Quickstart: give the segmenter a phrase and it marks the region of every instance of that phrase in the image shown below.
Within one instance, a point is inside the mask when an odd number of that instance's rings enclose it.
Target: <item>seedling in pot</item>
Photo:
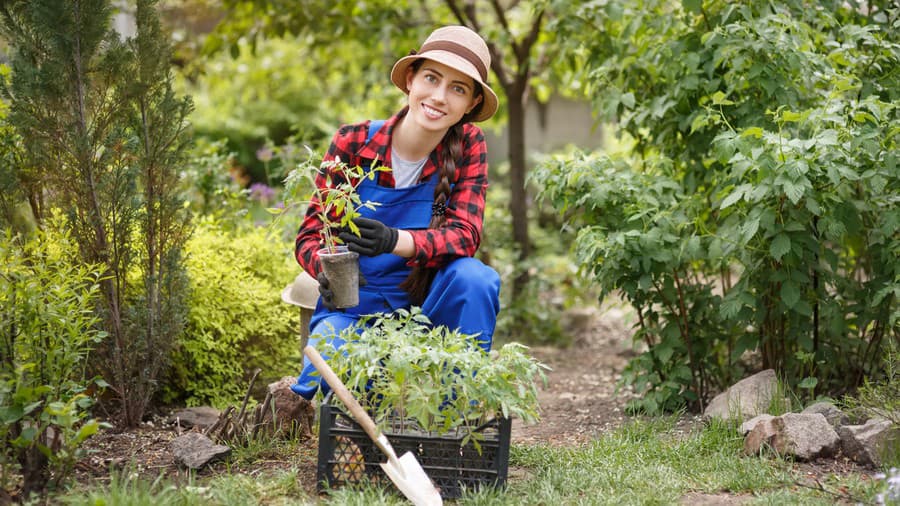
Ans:
[[[319,233],[324,249],[334,254],[342,243],[336,234],[345,227],[358,235],[359,231],[352,220],[361,216],[360,209],[374,209],[380,204],[372,201],[363,202],[357,190],[364,179],[374,180],[377,173],[389,169],[380,165],[378,160],[374,160],[370,167],[352,166],[338,159],[319,161],[319,157],[307,147],[310,156],[289,173],[285,180],[285,192],[287,196],[284,210],[278,210],[279,214],[297,206],[317,206],[316,215],[324,225]],[[326,183],[324,188],[317,187],[315,183],[316,177],[321,173],[326,174]],[[299,194],[305,194],[304,198],[295,198]]]

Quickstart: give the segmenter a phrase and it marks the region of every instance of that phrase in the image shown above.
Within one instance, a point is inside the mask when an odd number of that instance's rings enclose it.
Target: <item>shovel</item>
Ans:
[[[442,500],[438,491],[434,486],[422,467],[410,451],[398,458],[390,443],[377,427],[375,423],[313,346],[305,346],[304,353],[319,372],[336,395],[349,410],[355,420],[388,458],[387,462],[380,464],[381,468],[402,493],[416,506],[442,506]]]

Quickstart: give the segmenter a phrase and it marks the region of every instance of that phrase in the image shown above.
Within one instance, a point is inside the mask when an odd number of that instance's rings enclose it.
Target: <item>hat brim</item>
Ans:
[[[499,102],[496,94],[481,78],[474,66],[467,60],[449,51],[433,50],[421,54],[406,56],[398,60],[394,65],[391,71],[391,81],[402,91],[408,95],[409,90],[406,84],[407,71],[412,63],[422,58],[443,64],[457,70],[470,77],[482,87],[483,95],[483,104],[479,112],[471,121],[485,121],[497,112]]]
[[[318,289],[318,281],[309,274],[304,271],[297,275],[294,281],[283,289],[281,293],[281,298],[283,302],[304,308],[311,309],[315,308],[319,298]]]
[[[292,284],[287,286],[282,290],[281,295],[281,300],[286,303],[299,306],[300,304],[299,302],[293,299],[292,294]]]

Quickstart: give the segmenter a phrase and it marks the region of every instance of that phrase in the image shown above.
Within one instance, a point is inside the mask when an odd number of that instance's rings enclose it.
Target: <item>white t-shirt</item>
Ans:
[[[417,161],[408,161],[401,158],[394,153],[391,154],[391,163],[395,184],[395,188],[405,188],[417,184],[422,172],[424,165],[427,160],[427,157]]]

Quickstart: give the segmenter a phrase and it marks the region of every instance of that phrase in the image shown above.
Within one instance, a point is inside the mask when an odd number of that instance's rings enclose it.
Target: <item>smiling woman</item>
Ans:
[[[321,296],[311,322],[310,345],[323,338],[337,349],[345,342],[338,335],[365,314],[394,313],[417,305],[435,326],[443,325],[467,334],[478,334],[478,345],[489,351],[499,308],[500,280],[496,272],[473,257],[481,241],[487,179],[486,147],[482,131],[471,122],[489,119],[497,110],[498,98],[486,81],[491,59],[486,43],[478,34],[463,26],[449,26],[436,29],[418,50],[397,60],[390,73],[391,81],[407,95],[407,106],[384,122],[367,121],[342,127],[335,135],[324,160],[366,167],[378,162],[389,170],[379,171],[373,181],[363,180],[357,189],[362,199],[380,203],[354,220],[352,230],[338,231],[342,241],[360,256],[360,271],[366,282],[360,289],[359,306],[338,310],[333,303],[329,280],[321,273],[318,255],[320,230],[325,226],[319,215],[320,204],[313,199],[296,238],[296,257],[302,268],[318,278]],[[310,400],[318,389],[320,379],[307,359],[294,391]],[[341,176],[325,167],[319,171],[315,185],[324,187],[341,183]]]

